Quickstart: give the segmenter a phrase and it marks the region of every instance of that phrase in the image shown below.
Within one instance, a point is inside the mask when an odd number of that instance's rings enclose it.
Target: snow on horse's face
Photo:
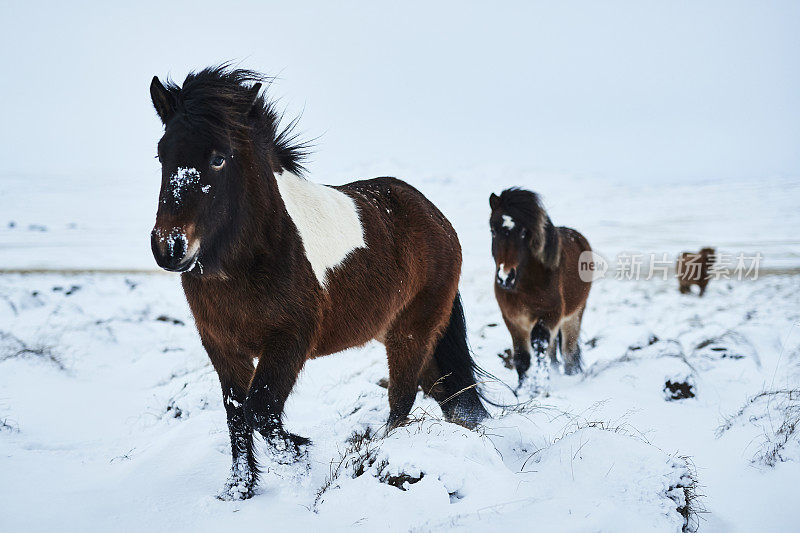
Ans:
[[[490,227],[492,234],[492,254],[496,263],[496,272],[495,281],[502,289],[513,290],[517,284],[519,271],[523,269],[529,254],[527,253],[529,233],[528,229],[518,223],[509,215],[495,213],[490,222]]]
[[[233,203],[237,197],[236,192],[242,188],[241,173],[234,156],[237,148],[231,138],[220,128],[188,113],[176,113],[177,102],[173,93],[154,77],[151,87],[151,97],[166,130],[158,144],[158,158],[162,166],[162,177],[156,221],[151,234],[151,246],[157,264],[166,270],[180,272],[190,271],[197,266],[203,268],[200,258],[210,256],[213,241],[223,233],[224,225],[237,210]],[[259,87],[254,87],[256,95]]]
[[[520,274],[525,269],[531,250],[531,230],[526,226],[532,223],[537,224],[539,222],[520,217],[515,217],[514,213],[503,210],[499,205],[499,197],[493,194],[490,197],[490,204],[492,211],[490,219],[490,228],[492,236],[492,255],[496,263],[495,282],[499,287],[505,290],[513,290],[518,283]]]

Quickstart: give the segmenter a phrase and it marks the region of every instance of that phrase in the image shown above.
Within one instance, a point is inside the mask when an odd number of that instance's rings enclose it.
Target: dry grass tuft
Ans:
[[[761,429],[762,433],[758,450],[750,461],[754,463],[772,467],[781,462],[797,459],[796,455],[790,456],[789,449],[800,447],[800,389],[778,389],[780,390],[765,391],[751,397],[739,411],[727,418],[717,430],[717,437],[720,437],[739,423],[748,423]]]
[[[60,370],[67,371],[66,367],[58,355],[54,352],[54,347],[42,344],[29,344],[12,334],[7,332],[0,331],[0,362],[15,358],[28,358],[38,360],[45,361],[54,365]]]

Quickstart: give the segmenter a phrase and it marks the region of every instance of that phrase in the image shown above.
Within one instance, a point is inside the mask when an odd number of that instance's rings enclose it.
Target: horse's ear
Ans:
[[[489,203],[492,210],[495,210],[499,204],[500,199],[496,194],[492,193],[491,194],[489,199]]]
[[[262,83],[256,83],[251,87],[250,92],[251,109],[253,105],[254,106],[259,96],[260,91],[262,87]]]
[[[150,86],[150,93],[153,104],[160,118],[165,125],[173,114],[175,107],[175,96],[167,89],[166,89],[157,76],[154,76]]]

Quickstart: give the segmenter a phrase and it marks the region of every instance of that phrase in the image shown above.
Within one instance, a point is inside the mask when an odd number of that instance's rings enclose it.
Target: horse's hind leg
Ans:
[[[390,412],[387,424],[387,431],[396,427],[406,420],[413,406],[416,397],[418,386],[418,378],[426,352],[430,353],[430,348],[427,344],[426,339],[418,339],[402,325],[395,324],[390,332],[387,332],[384,342],[386,347],[389,370],[388,396],[390,408]]]
[[[564,320],[561,327],[561,349],[564,360],[564,372],[568,375],[574,375],[583,372],[581,351],[579,342],[579,338],[583,311],[583,307]]]
[[[457,296],[453,303],[449,321],[443,333],[436,343],[432,353],[420,375],[420,383],[424,391],[436,399],[441,408],[446,420],[472,429],[489,416],[480,399],[475,376],[475,365],[468,347],[466,325],[460,299]]]
[[[449,420],[473,427],[486,413],[479,401],[472,372],[471,361],[466,344],[466,333],[459,299],[445,290],[427,290],[417,296],[395,320],[385,337],[389,368],[389,392],[390,414],[387,429],[397,426],[407,417],[413,405],[419,385],[439,402],[445,416]],[[455,368],[444,373],[435,360],[436,350],[440,350],[436,340],[441,342],[456,341],[441,350],[448,351],[449,358],[445,361]],[[459,338],[464,345],[455,346]],[[455,313],[455,321],[451,320]]]

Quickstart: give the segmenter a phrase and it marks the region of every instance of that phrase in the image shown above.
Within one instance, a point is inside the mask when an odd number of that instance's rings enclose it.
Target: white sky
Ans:
[[[632,181],[800,177],[800,1],[529,2],[490,7],[489,3],[331,2],[212,2],[44,3],[3,0],[0,6],[0,56],[3,72],[0,82],[0,175],[54,175],[158,181],[158,166],[153,158],[161,127],[149,101],[148,85],[153,74],[182,81],[187,71],[233,58],[245,67],[281,76],[272,89],[292,114],[302,110],[301,130],[309,137],[321,136],[310,168],[315,180],[337,179],[351,168],[382,161],[382,174],[409,167],[436,171],[495,164]]]

